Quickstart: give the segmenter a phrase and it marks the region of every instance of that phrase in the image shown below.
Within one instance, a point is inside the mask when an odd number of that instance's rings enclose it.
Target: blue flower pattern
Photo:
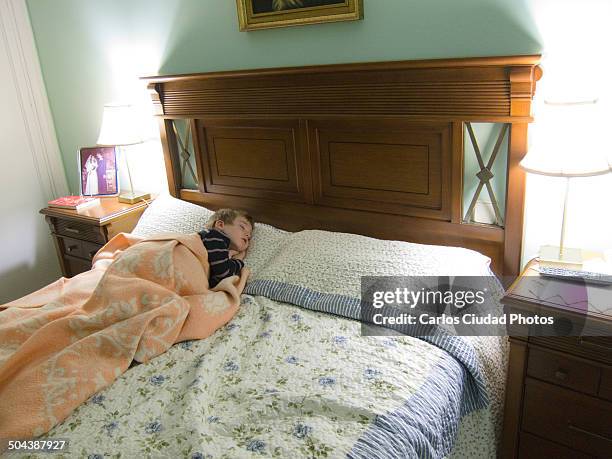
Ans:
[[[108,436],[112,436],[113,432],[117,429],[118,425],[119,424],[115,421],[113,421],[109,423],[104,425],[103,428],[104,429],[105,429]]]
[[[298,423],[298,424],[294,426],[293,432],[293,436],[297,438],[302,439],[309,435],[312,431],[313,430],[310,426],[300,423]]]
[[[264,442],[260,440],[251,440],[247,445],[246,449],[249,451],[263,454],[265,451],[265,446],[266,446],[265,442]]]
[[[105,396],[99,394],[95,394],[91,399],[91,402],[97,405],[103,406],[103,403],[105,399]]]
[[[378,378],[382,373],[378,370],[370,368],[366,368],[364,371],[364,377],[369,380]]]
[[[333,377],[322,377],[320,378],[319,379],[319,384],[322,386],[327,387],[332,386],[336,383],[336,379]]]
[[[228,372],[233,371],[238,371],[239,369],[239,365],[232,361],[227,361],[223,367],[224,371]]]
[[[161,386],[164,382],[166,379],[166,377],[162,375],[155,375],[150,377],[149,381],[152,385],[157,386]]]
[[[155,422],[148,423],[145,428],[145,432],[149,434],[159,433],[162,429],[162,424],[158,421],[153,421]]]

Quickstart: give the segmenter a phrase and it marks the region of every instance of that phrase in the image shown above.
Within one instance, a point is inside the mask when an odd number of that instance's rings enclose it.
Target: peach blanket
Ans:
[[[36,292],[0,307],[0,439],[23,439],[41,435],[63,420],[80,404],[111,383],[128,368],[132,361],[145,362],[164,352],[175,343],[186,340],[206,338],[230,320],[237,312],[248,272],[225,279],[211,290],[208,285],[209,269],[206,250],[197,235],[165,235],[144,240],[130,234],[119,234],[106,244],[95,257],[93,269],[70,279],[63,278]]]

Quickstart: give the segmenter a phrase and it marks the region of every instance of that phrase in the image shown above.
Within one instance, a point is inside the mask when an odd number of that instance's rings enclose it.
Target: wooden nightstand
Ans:
[[[506,293],[502,301],[507,313],[517,312],[550,316],[566,330],[573,327],[574,333],[582,335],[584,331],[594,336],[570,336],[511,337],[501,457],[508,458],[563,458],[612,457],[612,339],[609,334],[612,323],[612,286],[599,286],[543,277],[538,274],[538,261],[532,260]]]
[[[69,277],[91,269],[91,261],[98,250],[110,239],[120,232],[130,232],[135,226],[150,201],[133,204],[119,203],[116,197],[101,198],[101,204],[78,211],[47,207],[40,211],[44,216],[50,227],[63,275]]]

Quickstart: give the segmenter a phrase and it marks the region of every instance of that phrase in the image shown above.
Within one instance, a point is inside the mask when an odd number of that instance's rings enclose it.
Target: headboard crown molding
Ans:
[[[155,114],[164,116],[209,115],[221,116],[238,112],[255,116],[286,115],[350,115],[427,116],[478,121],[485,117],[497,121],[517,120],[522,117],[530,121],[530,102],[535,90],[535,83],[542,74],[538,65],[540,56],[523,56],[493,57],[361,63],[232,71],[145,77],[154,105]]]

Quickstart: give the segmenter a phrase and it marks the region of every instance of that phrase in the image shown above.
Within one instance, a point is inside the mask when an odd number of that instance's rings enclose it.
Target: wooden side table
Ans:
[[[41,210],[51,230],[63,276],[70,277],[91,269],[91,262],[94,256],[101,247],[119,232],[130,232],[134,227],[151,200],[131,204],[119,203],[116,197],[109,197],[100,199],[100,204],[78,211],[48,207]]]
[[[610,331],[612,327],[612,286],[602,286],[539,276],[538,261],[532,260],[506,293],[502,301],[507,313],[534,314],[553,317],[564,330],[573,329],[572,336],[510,336],[510,354],[507,381],[501,458],[537,458],[546,457],[565,458],[612,457],[612,340]]]

